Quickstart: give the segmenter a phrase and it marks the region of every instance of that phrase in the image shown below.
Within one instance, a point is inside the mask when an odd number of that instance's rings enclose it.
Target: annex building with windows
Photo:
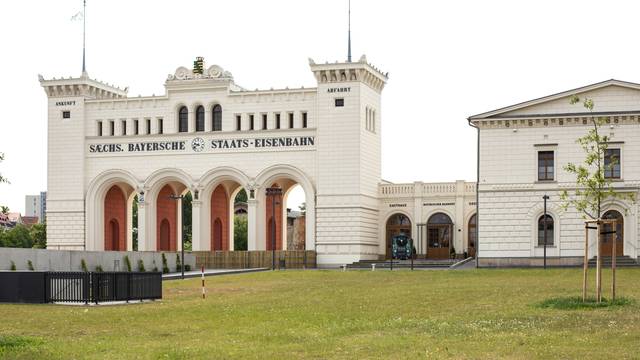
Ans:
[[[605,167],[604,176],[610,179],[616,192],[634,195],[636,199],[640,185],[640,167],[637,160],[640,156],[640,84],[614,80],[609,80],[472,116],[467,120],[479,131],[478,244],[478,257],[480,266],[516,266],[541,265],[545,249],[544,240],[546,231],[548,263],[552,265],[578,265],[583,263],[585,240],[585,224],[583,215],[570,206],[566,210],[560,197],[564,190],[570,195],[576,190],[576,177],[563,168],[569,163],[583,164],[586,155],[577,140],[593,128],[593,117],[602,117],[605,123],[600,129],[601,134],[610,137],[604,159]],[[602,218],[618,220],[617,230],[616,254],[636,260],[640,255],[638,203],[630,200],[610,200],[602,202]],[[602,256],[610,256],[613,252],[613,234],[603,234]],[[592,112],[584,108],[581,103],[572,105],[570,99],[576,95],[581,99],[592,99],[595,106]],[[593,230],[589,230],[589,257],[597,256],[596,236]],[[545,223],[543,198],[548,195],[547,218]]]
[[[180,67],[166,78],[164,95],[131,97],[123,89],[91,79],[86,72],[77,78],[39,79],[48,99],[48,148],[47,245],[49,249],[168,251],[179,250],[183,236],[181,195],[192,194],[191,236],[193,251],[234,251],[234,200],[241,189],[246,191],[247,250],[314,250],[320,267],[389,257],[390,236],[402,233],[413,236],[419,257],[443,258],[475,252],[475,184],[466,182],[393,184],[381,180],[381,95],[388,76],[368,63],[364,55],[357,61],[320,64],[309,59],[310,69],[317,82],[317,87],[258,90],[248,90],[235,83],[231,73],[216,65],[206,66],[200,57],[194,69]],[[297,184],[305,194],[304,239],[293,244],[286,240],[288,214],[284,205],[291,190]],[[133,206],[137,206],[137,246],[134,246]]]

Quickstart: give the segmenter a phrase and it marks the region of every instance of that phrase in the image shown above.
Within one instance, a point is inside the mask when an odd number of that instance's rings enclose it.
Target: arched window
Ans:
[[[221,131],[222,129],[222,110],[221,106],[217,104],[213,108],[212,113],[212,122],[213,122],[212,126],[212,130],[215,131]]]
[[[204,117],[204,107],[201,105],[197,107],[196,112],[196,131],[199,132],[204,131],[205,124]]]
[[[546,217],[546,226],[544,221],[545,217],[544,215],[539,217],[538,222],[538,246],[544,246],[545,242],[544,236],[545,232],[545,225],[546,227],[546,246],[554,246],[554,221],[552,217],[547,214]]]
[[[181,132],[187,132],[188,130],[188,110],[186,106],[182,106],[179,110],[179,114],[178,119],[179,117],[179,122],[178,127],[179,127],[178,131]]]

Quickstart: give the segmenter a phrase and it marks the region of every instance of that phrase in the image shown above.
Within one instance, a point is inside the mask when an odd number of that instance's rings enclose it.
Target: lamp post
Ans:
[[[184,236],[185,238],[184,229],[184,223],[183,225],[181,221],[182,226],[181,237],[181,279],[184,280],[184,270],[185,266],[184,261]],[[169,197],[170,199],[178,201],[178,205],[181,207],[182,205],[183,195],[177,196],[179,195],[171,194]]]
[[[544,206],[543,223],[543,243],[544,251],[543,249],[544,263],[544,269],[548,268],[547,267],[547,201],[549,197],[546,193],[543,197]]]
[[[272,206],[272,221],[271,234],[272,266],[272,270],[275,270],[275,266],[276,262],[275,258],[276,236],[276,214],[275,214],[277,202],[278,197],[282,194],[282,189],[278,187],[271,187],[266,189],[266,195],[271,198]]]

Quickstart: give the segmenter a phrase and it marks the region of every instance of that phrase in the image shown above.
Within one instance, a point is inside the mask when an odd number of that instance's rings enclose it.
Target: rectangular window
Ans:
[[[163,120],[164,119],[160,118],[158,120],[158,134],[163,134]]]
[[[110,121],[110,136],[114,136],[115,132],[115,125],[114,121]]]
[[[303,112],[302,115],[302,126],[303,128],[307,128],[308,124],[307,116],[307,112]]]
[[[335,101],[335,107],[344,107],[344,98],[336,98]]]
[[[102,130],[102,121],[98,121],[97,124],[97,134],[98,136],[102,136],[103,135]]]
[[[249,117],[250,122],[249,126],[250,124],[250,130],[254,130],[254,116],[252,113]]]
[[[146,119],[146,133],[147,135],[151,134],[151,119]]]
[[[134,135],[138,135],[139,133],[139,122],[136,118],[134,121]]]
[[[289,113],[288,116],[289,124],[289,128],[294,128],[294,113]]]
[[[605,151],[604,162],[604,174],[605,178],[610,179],[621,179],[621,166],[620,162],[621,156],[620,149],[608,149]]]
[[[281,114],[279,113],[274,114],[276,115],[276,124],[275,128],[277,129],[280,129],[281,127],[280,116]]]
[[[554,151],[538,151],[538,181],[547,181],[554,180]]]
[[[70,119],[70,111],[63,111],[62,114],[63,119]]]
[[[127,126],[126,120],[121,120],[122,131],[122,135],[127,135],[127,129],[126,124]]]
[[[262,129],[265,130],[267,129],[267,114],[262,114]]]
[[[236,129],[237,131],[241,131],[242,130],[241,127],[241,123],[242,123],[241,119],[241,115],[236,115]]]

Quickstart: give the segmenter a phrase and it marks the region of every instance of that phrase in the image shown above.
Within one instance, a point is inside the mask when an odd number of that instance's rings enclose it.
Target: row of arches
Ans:
[[[223,251],[234,250],[237,234],[244,233],[244,250],[302,250],[313,247],[314,222],[310,220],[314,207],[304,207],[308,212],[288,211],[291,193],[296,193],[301,202],[313,204],[315,191],[308,179],[300,170],[286,166],[277,166],[266,170],[253,181],[235,169],[217,169],[204,175],[198,185],[191,185],[187,175],[176,169],[158,172],[149,177],[143,185],[128,173],[118,170],[111,171],[101,175],[89,187],[87,198],[87,213],[89,218],[87,230],[87,248],[98,250],[121,250],[174,251],[180,249],[182,239],[191,240],[192,250],[206,250]],[[291,240],[291,225],[297,219],[304,231],[295,233],[302,239]],[[266,196],[266,188],[280,188],[282,194],[274,198]],[[247,195],[239,208],[236,199],[241,192]],[[181,204],[188,194],[192,205],[186,208]],[[264,180],[260,186],[255,180]],[[276,237],[271,236],[273,229]],[[137,222],[133,219],[137,213]],[[294,220],[292,213],[296,213]]]
[[[215,104],[211,109],[211,127],[212,131],[222,131],[222,108],[220,104]],[[187,106],[181,106],[178,110],[178,132],[189,132],[189,111]],[[201,132],[205,131],[205,107],[202,105],[198,105],[195,110],[195,132]]]
[[[453,222],[449,215],[442,212],[437,212],[429,217],[426,224],[426,230],[422,236],[424,244],[419,243],[417,236],[412,236],[412,225],[411,221],[407,215],[400,213],[393,214],[388,219],[386,225],[386,256],[388,259],[391,255],[391,240],[393,236],[403,234],[414,238],[414,244],[417,257],[424,257],[434,259],[445,259],[450,257],[450,252],[453,245]],[[471,256],[475,256],[476,248],[476,216],[474,213],[469,219],[466,227],[467,231],[467,242],[465,251]]]
[[[453,239],[453,222],[447,214],[440,212],[430,216],[426,224],[426,251],[417,250],[417,256],[424,255],[428,258],[441,259],[449,257]],[[389,217],[386,224],[386,230],[387,258],[391,256],[391,238],[396,235],[404,234],[412,238],[412,222],[406,214],[396,213]],[[555,229],[557,225],[553,216],[547,214],[545,219],[545,215],[540,215],[536,221],[536,243],[538,247],[544,246],[546,239],[546,245],[552,247],[557,245],[556,233]],[[623,254],[624,240],[624,217],[619,211],[612,209],[603,213],[603,219],[617,219],[616,232],[617,237],[616,246],[616,254]],[[477,217],[474,213],[469,219],[466,225],[467,239],[465,250],[469,256],[475,256],[477,240]],[[601,252],[603,256],[611,256],[613,249],[613,242],[612,225],[605,223],[603,231]]]

